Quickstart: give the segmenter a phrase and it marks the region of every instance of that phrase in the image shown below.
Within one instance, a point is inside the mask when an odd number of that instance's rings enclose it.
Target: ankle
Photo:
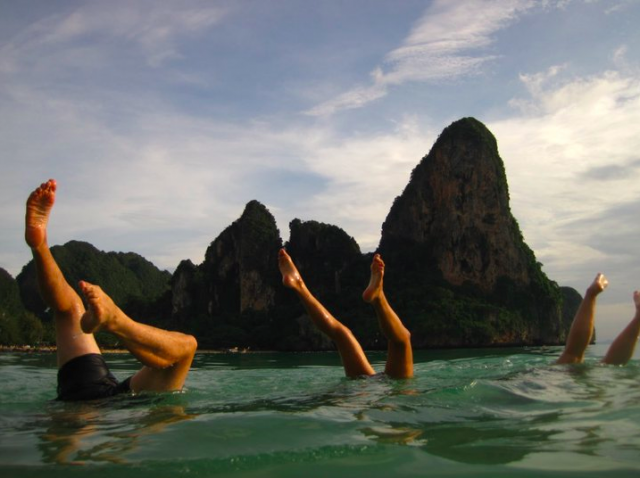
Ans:
[[[43,256],[49,249],[49,247],[46,239],[39,244],[35,246],[29,246],[31,250],[34,257],[37,256]]]
[[[591,298],[595,300],[597,297],[597,296],[603,291],[592,287],[588,287],[585,293],[585,298]]]
[[[381,289],[374,295],[373,295],[369,301],[372,305],[378,306],[382,306],[386,303],[387,303],[386,297],[383,290]]]
[[[300,298],[303,298],[314,297],[301,279],[300,282],[296,282],[296,283],[292,288]]]
[[[114,335],[122,336],[128,325],[128,323],[133,322],[127,315],[118,308],[117,308],[105,325],[105,329],[104,330]]]

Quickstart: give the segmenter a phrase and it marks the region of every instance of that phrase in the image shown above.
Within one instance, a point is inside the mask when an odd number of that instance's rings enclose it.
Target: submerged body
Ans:
[[[332,315],[310,292],[288,253],[282,248],[279,253],[279,264],[284,286],[293,290],[298,296],[316,327],[334,342],[340,354],[347,377],[370,376],[375,375],[375,371],[366,357],[360,344],[349,329]],[[387,360],[384,373],[393,378],[409,378],[413,376],[413,352],[410,339],[410,334],[388,302],[383,289],[383,281],[385,265],[379,254],[375,254],[370,267],[371,272],[369,284],[363,293],[363,300],[371,304],[376,314],[381,331],[388,341]]]
[[[33,191],[27,200],[25,222],[25,239],[32,252],[39,289],[45,304],[53,310],[56,332],[58,375],[58,398],[62,400],[83,400],[100,398],[126,392],[181,390],[184,383],[197,347],[195,337],[179,333],[167,331],[136,322],[125,314],[100,287],[83,281],[78,284],[87,304],[86,308],[81,298],[65,279],[50,251],[47,239],[47,226],[55,200],[57,184],[54,180],[49,180]],[[101,354],[93,333],[100,330],[113,334],[144,365],[139,371],[122,383],[118,383],[109,370]]]

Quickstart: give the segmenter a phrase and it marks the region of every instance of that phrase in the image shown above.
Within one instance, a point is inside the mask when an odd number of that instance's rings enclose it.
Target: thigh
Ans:
[[[131,390],[137,393],[144,391],[164,392],[165,391],[178,391],[182,389],[191,366],[192,358],[183,362],[179,362],[170,367],[163,369],[158,369],[146,366],[141,369],[131,378],[130,384]]]
[[[89,354],[99,354],[101,353],[93,334],[85,334],[80,327],[80,320],[85,311],[84,307],[79,306],[67,312],[57,312],[54,314],[55,322],[58,367],[61,368],[64,364],[77,357]]]

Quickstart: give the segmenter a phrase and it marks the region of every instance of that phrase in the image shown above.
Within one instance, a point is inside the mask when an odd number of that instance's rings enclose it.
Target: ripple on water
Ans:
[[[567,477],[577,470],[584,476],[606,470],[618,476],[640,471],[640,366],[635,362],[626,367],[602,366],[595,359],[582,366],[553,366],[549,355],[518,351],[457,356],[449,351],[446,359],[419,355],[415,379],[395,381],[383,377],[360,380],[346,380],[335,354],[281,355],[250,356],[198,355],[186,389],[182,394],[146,394],[85,403],[62,403],[49,400],[54,396],[56,369],[49,359],[16,355],[2,358],[0,370],[5,387],[0,393],[0,469],[4,476],[68,475],[70,469],[59,464],[80,463],[95,476],[107,469],[121,476],[164,476],[239,473],[248,476],[272,471],[275,476],[324,476],[320,472],[344,476],[369,470],[371,476],[395,476],[423,474],[428,468],[430,475],[465,476],[475,475],[535,476],[527,473],[543,470]],[[126,355],[108,356],[117,376],[124,377],[136,370],[136,363]]]

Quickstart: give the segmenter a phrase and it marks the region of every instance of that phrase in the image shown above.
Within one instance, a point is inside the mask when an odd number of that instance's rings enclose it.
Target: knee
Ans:
[[[54,313],[54,317],[58,320],[65,320],[78,321],[84,316],[85,310],[83,303],[79,299],[71,302],[70,306],[62,310],[56,310]]]
[[[405,327],[398,335],[392,339],[388,339],[395,343],[399,345],[410,345],[411,343],[411,334]]]
[[[193,357],[194,356],[197,349],[198,345],[197,341],[195,337],[191,335],[185,335],[185,347],[186,355]]]
[[[355,337],[351,330],[347,327],[342,324],[338,324],[337,326],[332,329],[332,333],[330,337],[336,344],[350,343],[356,341]]]

